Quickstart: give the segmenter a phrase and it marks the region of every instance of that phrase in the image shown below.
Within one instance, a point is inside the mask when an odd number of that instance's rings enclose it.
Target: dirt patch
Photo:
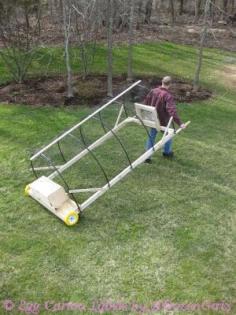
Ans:
[[[218,70],[217,71],[217,76],[219,76],[224,84],[227,86],[233,87],[236,88],[236,65],[227,65],[222,68],[224,69]]]
[[[171,93],[173,94],[176,101],[177,102],[190,103],[194,101],[202,100],[206,100],[212,96],[212,92],[206,89],[201,88],[197,91],[194,90],[192,84],[188,82],[182,80],[174,79],[172,85],[170,89]],[[155,77],[143,77],[139,79],[143,80],[141,84],[144,89],[140,88],[139,87],[133,90],[134,98],[138,101],[142,101],[145,96],[150,89],[161,85],[161,78]]]
[[[36,106],[49,105],[53,106],[72,105],[83,105],[96,106],[106,102],[107,77],[104,75],[92,75],[94,76],[89,76],[84,80],[78,76],[74,76],[73,81],[74,97],[71,99],[67,99],[66,94],[66,78],[61,76],[50,77],[32,78],[21,84],[11,83],[4,86],[0,86],[0,102],[19,104],[24,104]],[[178,80],[175,80],[171,89],[177,102],[189,102],[206,99],[211,96],[211,92],[202,88],[197,92],[193,90],[193,86],[190,83]],[[154,77],[144,77],[135,79],[142,79],[141,87],[135,88],[132,92],[132,99],[136,101],[142,101],[145,96],[151,88],[155,87],[161,84],[161,79]],[[127,82],[125,76],[118,76],[114,78],[113,83],[114,95],[118,94],[130,85]]]

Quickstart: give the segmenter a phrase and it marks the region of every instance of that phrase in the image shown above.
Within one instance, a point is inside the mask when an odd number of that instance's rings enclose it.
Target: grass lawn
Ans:
[[[169,301],[176,303],[226,302],[232,305],[230,314],[236,314],[236,205],[236,122],[236,92],[215,75],[215,71],[221,67],[228,53],[215,50],[206,50],[202,83],[211,88],[215,94],[210,100],[189,105],[177,104],[183,121],[192,120],[191,126],[174,141],[176,158],[172,161],[163,160],[160,153],[155,154],[152,165],[143,164],[84,212],[83,218],[75,227],[69,228],[33,200],[23,195],[24,186],[34,179],[29,169],[29,157],[33,150],[47,143],[56,135],[77,122],[92,111],[88,108],[36,108],[17,105],[0,105],[0,255],[0,301],[12,300],[16,306],[8,313],[0,303],[0,314],[26,314],[26,303],[39,303],[39,314],[78,314],[78,311],[58,311],[56,303],[73,302],[87,306],[86,314],[93,313],[88,310],[97,301],[135,304],[151,307],[155,301]],[[159,44],[152,43],[135,46],[135,73],[160,75],[167,73],[178,77],[193,78],[196,52],[194,48],[167,43]],[[122,74],[126,68],[126,47],[116,47],[115,52],[115,71]],[[105,50],[101,47],[95,60],[94,72],[105,72]],[[131,127],[128,142],[130,150],[138,148],[133,143],[141,136]],[[222,312],[205,309],[201,311],[179,312],[177,314],[225,314]],[[52,48],[58,59],[56,63],[50,65],[50,72],[56,71],[61,57],[60,51]],[[114,164],[105,151],[100,154],[111,170]],[[7,74],[0,63],[2,81],[7,79]],[[43,63],[43,57],[39,63],[31,71],[38,71]],[[50,300],[48,311],[43,304]],[[142,134],[141,142],[146,140]],[[156,311],[155,315],[164,313]]]

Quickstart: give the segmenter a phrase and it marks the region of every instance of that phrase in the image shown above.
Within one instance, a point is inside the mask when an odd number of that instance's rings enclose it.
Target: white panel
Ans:
[[[65,192],[64,188],[51,180],[44,176],[42,176],[30,185],[31,193],[47,203],[48,203],[54,208],[59,208],[62,204],[68,200],[68,196]]]
[[[135,107],[137,116],[141,119],[145,126],[149,127],[154,125],[154,129],[155,127],[159,132],[161,129],[160,122],[158,118],[156,108],[151,106],[146,105],[137,103],[135,103]]]

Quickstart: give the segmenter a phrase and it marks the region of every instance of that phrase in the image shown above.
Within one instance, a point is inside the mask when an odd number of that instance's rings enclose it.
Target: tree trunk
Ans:
[[[227,16],[228,8],[228,0],[223,0],[223,10],[225,14],[225,16]]]
[[[231,0],[231,11],[234,12],[235,8],[235,0]]]
[[[206,2],[204,12],[204,26],[202,32],[199,49],[198,56],[198,60],[196,69],[195,76],[193,84],[194,85],[194,89],[196,92],[199,88],[200,77],[201,67],[202,69],[203,54],[205,41],[207,36],[208,24],[209,13],[211,0],[206,0]]]
[[[214,21],[215,6],[215,4],[216,0],[212,0],[210,3],[209,13],[211,25],[213,25]]]
[[[69,50],[69,43],[71,28],[71,8],[68,8],[67,5],[67,0],[64,0],[62,4],[63,13],[63,17],[64,37],[64,44],[65,58],[67,73],[67,98],[70,99],[74,97],[73,93],[72,80],[72,74],[70,57]]]
[[[128,72],[127,81],[130,82],[133,80],[133,48],[134,24],[134,18],[135,4],[135,0],[130,0],[130,10],[129,27],[129,39],[128,56]]]
[[[152,8],[153,4],[153,0],[148,0],[145,7],[145,17],[144,21],[147,25],[148,24],[151,22]]]
[[[170,11],[171,15],[171,21],[172,27],[175,23],[175,13],[174,0],[169,0]]]
[[[197,23],[199,19],[200,15],[202,0],[195,0],[195,16],[194,23]]]
[[[179,14],[182,15],[184,12],[184,0],[180,0]]]
[[[113,42],[112,38],[113,32],[113,0],[107,0],[107,31],[108,35],[107,39],[108,43],[108,61],[107,80],[107,95],[110,97],[114,96],[113,95],[113,81],[112,83],[113,77],[113,59],[112,48]]]

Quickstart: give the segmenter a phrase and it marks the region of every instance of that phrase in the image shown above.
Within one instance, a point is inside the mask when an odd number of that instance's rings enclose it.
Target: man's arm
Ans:
[[[167,94],[166,101],[166,109],[170,117],[172,116],[175,123],[177,124],[182,128],[184,128],[184,124],[181,121],[181,120],[178,115],[176,105],[174,101],[173,96],[169,94],[168,96]]]

